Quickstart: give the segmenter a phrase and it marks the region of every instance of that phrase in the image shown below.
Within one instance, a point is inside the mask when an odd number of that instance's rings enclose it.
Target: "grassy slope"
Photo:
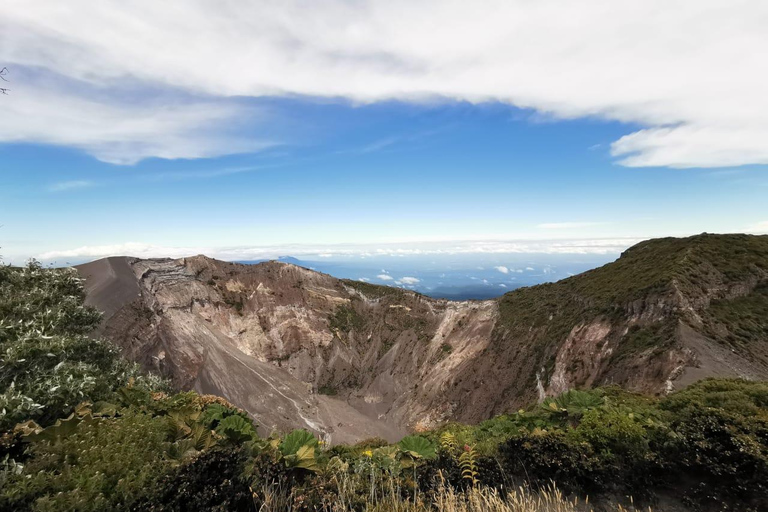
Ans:
[[[494,335],[502,343],[508,339],[528,339],[533,353],[551,370],[556,350],[576,325],[599,318],[610,320],[615,324],[626,320],[632,310],[640,310],[644,302],[659,299],[670,306],[666,316],[656,324],[642,325],[630,330],[614,352],[614,361],[620,361],[655,347],[660,353],[673,342],[678,313],[674,311],[676,291],[694,304],[710,290],[755,278],[759,280],[768,276],[768,236],[702,234],[686,238],[667,238],[650,240],[636,245],[624,252],[618,260],[604,266],[558,282],[518,289],[504,295],[499,301],[500,318]],[[738,331],[740,340],[765,338],[765,322],[758,318],[766,307],[768,297],[761,292],[747,299],[717,302],[713,309],[723,332]]]
[[[729,284],[760,273],[768,273],[768,236],[732,235],[712,235],[705,234],[686,238],[665,238],[642,242],[625,251],[617,261],[558,282],[519,289],[505,294],[500,301],[503,326],[513,326],[519,322],[533,324],[552,313],[565,310],[573,312],[579,309],[607,313],[625,310],[626,306],[633,301],[673,291],[673,282],[684,294],[698,294],[706,285],[718,282]]]

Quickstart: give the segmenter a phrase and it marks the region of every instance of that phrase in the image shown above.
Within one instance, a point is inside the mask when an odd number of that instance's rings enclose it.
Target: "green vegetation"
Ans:
[[[452,424],[428,435],[433,439],[452,439],[452,445],[473,447],[480,454],[478,479],[484,483],[509,484],[508,475],[521,475],[542,485],[552,479],[562,488],[581,493],[620,493],[650,500],[657,489],[674,488],[691,507],[704,503],[739,504],[738,510],[765,510],[768,496],[768,384],[734,380],[705,380],[660,400],[635,395],[616,388],[605,388],[588,391],[572,391],[534,407],[487,421],[474,427]],[[460,465],[444,459],[439,461],[439,468],[459,479]]]
[[[619,361],[640,353],[649,353],[651,356],[663,354],[670,346],[674,340],[674,333],[677,323],[673,318],[669,320],[655,323],[647,326],[643,326],[636,324],[630,327],[628,331],[619,344],[616,351],[612,355],[612,361]]]
[[[166,385],[158,379],[141,375],[136,365],[126,363],[112,345],[86,336],[100,322],[100,314],[92,308],[83,305],[84,294],[76,270],[45,269],[35,262],[24,268],[16,269],[0,266],[0,430],[7,430],[20,421],[32,419],[43,425],[48,425],[58,418],[70,414],[78,403],[88,400],[92,401],[109,400],[115,390],[131,381],[138,387],[160,389]]]
[[[342,279],[342,282],[346,285],[355,289],[367,297],[373,299],[377,299],[387,297],[398,299],[404,296],[406,292],[399,288],[372,284],[356,280]]]
[[[55,440],[31,442],[26,455],[23,473],[7,482],[0,503],[8,510],[90,510],[97,511],[114,509],[119,503],[130,504],[158,475],[164,465],[165,441],[164,431],[165,423],[162,419],[134,411],[124,411],[120,418],[101,418],[79,423],[72,432]]]
[[[358,331],[362,330],[366,324],[366,318],[356,311],[353,305],[343,305],[338,307],[337,307],[333,314],[329,316],[329,326],[332,330],[342,332],[347,334],[353,330]]]
[[[704,299],[709,290],[724,287],[750,278],[765,279],[768,274],[768,236],[703,234],[687,238],[662,238],[640,243],[625,251],[619,259],[602,267],[556,282],[518,289],[505,294],[499,301],[500,316],[494,332],[495,339],[500,343],[507,339],[528,340],[537,359],[535,368],[552,366],[556,350],[574,328],[582,323],[603,319],[616,324],[664,299],[667,307],[660,323],[639,326],[618,344],[615,362],[651,349],[657,354],[674,339],[673,332],[681,311],[673,309],[679,293],[692,302]],[[709,323],[711,332],[723,332],[732,343],[746,343],[765,338],[766,290],[762,285],[752,295],[732,301],[714,302]]]
[[[334,387],[329,385],[324,385],[326,386],[320,386],[318,389],[318,393],[322,395],[333,396],[337,395],[338,394],[338,390]]]
[[[390,444],[377,438],[351,446],[326,446],[306,430],[260,438],[250,417],[223,399],[189,392],[170,394],[164,380],[141,374],[135,366],[125,363],[111,346],[86,336],[98,321],[98,314],[83,305],[82,285],[72,271],[44,269],[34,263],[25,269],[0,268],[0,394],[0,510],[28,511],[173,510],[313,511],[340,512],[364,511],[463,512],[486,510],[513,512],[574,511],[578,508],[551,485],[579,496],[633,497],[650,505],[658,493],[678,495],[693,509],[704,505],[722,510],[766,511],[768,499],[768,383],[708,379],[660,400],[609,388],[574,390],[511,414],[500,416],[475,426],[453,424]],[[640,327],[627,334],[632,351],[654,348],[658,331]],[[334,313],[337,330],[358,328],[353,307]]]
[[[558,282],[519,289],[508,293],[502,299],[502,317],[506,325],[519,321],[532,325],[544,325],[549,314],[563,314],[565,310],[573,310],[577,317],[580,310],[593,310],[608,313],[624,310],[631,301],[644,299],[649,295],[670,292],[674,287],[685,292],[698,292],[706,282],[730,283],[759,272],[768,272],[768,237],[745,235],[703,235],[693,237],[656,239],[640,243],[627,250],[615,262]],[[522,306],[534,317],[518,320],[514,313],[522,310]]]
[[[732,345],[748,347],[758,341],[768,339],[768,291],[768,283],[759,284],[750,294],[730,300],[719,300],[713,301],[707,311],[706,320],[708,334],[716,339],[720,339]]]

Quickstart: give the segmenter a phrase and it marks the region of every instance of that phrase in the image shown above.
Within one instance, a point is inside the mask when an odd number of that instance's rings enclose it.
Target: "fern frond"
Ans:
[[[458,461],[461,472],[462,478],[468,481],[472,486],[476,486],[479,482],[478,476],[477,455],[473,447],[465,444],[464,449],[459,457]]]

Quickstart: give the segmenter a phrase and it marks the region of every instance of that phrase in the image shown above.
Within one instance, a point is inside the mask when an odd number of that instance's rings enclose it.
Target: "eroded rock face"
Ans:
[[[274,262],[251,265],[232,264],[200,256],[174,260],[141,260],[130,258],[109,258],[78,267],[85,279],[89,302],[106,313],[100,334],[117,344],[129,358],[172,379],[179,388],[221,395],[252,414],[264,432],[305,427],[324,436],[331,442],[350,442],[378,435],[393,441],[409,431],[432,428],[447,420],[476,422],[567,389],[613,383],[638,391],[661,393],[710,375],[768,378],[768,349],[760,348],[756,356],[725,349],[703,334],[702,316],[712,300],[745,296],[766,279],[763,274],[725,285],[714,281],[704,294],[691,298],[673,287],[640,300],[631,300],[610,316],[601,313],[574,315],[565,322],[553,313],[535,318],[525,311],[504,312],[525,319],[501,325],[499,300],[456,302],[431,299],[408,291],[345,281],[289,264]],[[565,298],[553,311],[561,311],[572,299],[586,303],[583,297]]]
[[[274,262],[251,266],[226,263],[200,256],[176,260],[139,260],[128,258],[109,258],[80,267],[89,290],[89,302],[106,312],[101,334],[119,345],[126,356],[172,379],[179,388],[222,395],[252,414],[265,430],[306,427],[339,443],[377,435],[394,440],[416,425],[430,425],[451,417],[451,409],[444,406],[445,388],[449,386],[457,367],[473,357],[486,345],[494,325],[494,302],[453,303],[433,300],[402,290],[372,287],[375,296],[335,278],[292,265]]]

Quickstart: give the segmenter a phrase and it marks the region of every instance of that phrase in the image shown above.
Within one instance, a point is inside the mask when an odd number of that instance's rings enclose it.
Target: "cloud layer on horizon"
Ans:
[[[175,247],[133,242],[121,244],[90,246],[85,246],[73,249],[48,251],[35,257],[44,262],[67,260],[82,261],[112,256],[131,256],[143,258],[169,257],[178,258],[202,254],[219,259],[235,261],[270,259],[288,255],[296,257],[345,257],[410,256],[442,254],[602,254],[616,254],[643,240],[639,238],[613,238],[609,239],[562,240],[497,240],[408,243],[397,244],[331,245],[314,246],[297,244],[291,245],[253,247]],[[393,279],[386,272],[376,276],[383,281]]]
[[[612,143],[610,151],[623,166],[713,167],[768,163],[768,73],[763,62],[768,43],[768,3],[758,0],[680,0],[568,1],[488,0],[484,2],[406,1],[250,2],[198,0],[156,2],[72,1],[39,0],[33,9],[23,0],[7,0],[0,15],[0,62],[17,71],[0,132],[2,142],[39,142],[78,148],[102,160],[125,165],[147,157],[196,158],[258,150],[271,141],[247,140],[226,129],[260,113],[244,112],[230,101],[233,97],[299,96],[341,99],[362,103],[386,100],[500,102],[561,119],[595,117],[638,125],[634,132]]]

